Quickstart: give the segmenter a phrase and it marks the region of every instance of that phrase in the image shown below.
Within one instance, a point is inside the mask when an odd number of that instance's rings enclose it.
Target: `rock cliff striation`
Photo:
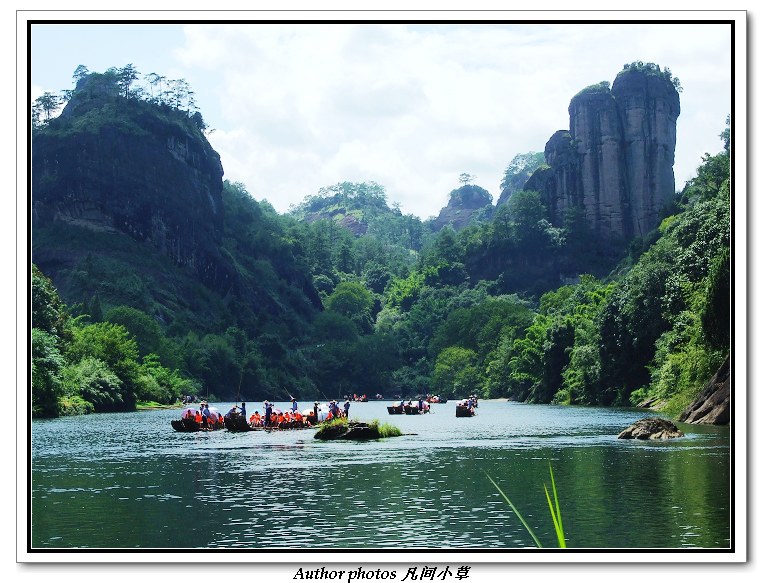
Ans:
[[[536,171],[525,185],[524,190],[540,191],[553,224],[561,226],[568,210],[574,207],[581,209],[591,230],[602,239],[627,241],[636,236],[644,236],[657,226],[661,208],[675,196],[675,182],[673,172],[677,119],[680,113],[679,95],[668,73],[653,65],[645,67],[627,66],[616,78],[611,88],[607,82],[588,87],[573,97],[569,106],[570,129],[557,131],[547,142],[544,153],[547,165]]]
[[[287,314],[296,330],[323,307],[310,275],[300,260],[284,250],[285,245],[267,216],[270,211],[237,186],[224,184],[220,158],[204,136],[202,115],[120,92],[113,75],[93,73],[81,79],[61,115],[34,129],[32,137],[32,181],[33,261],[54,281],[62,297],[69,305],[92,302],[96,295],[106,308],[125,304],[141,310],[181,334],[190,329],[215,331],[235,324],[250,334]]]
[[[60,222],[94,231],[120,233],[151,245],[178,265],[191,268],[202,281],[222,290],[227,285],[232,274],[220,257],[219,247],[223,225],[222,184],[223,170],[219,157],[202,133],[183,112],[133,99],[120,98],[111,86],[100,83],[97,75],[81,79],[71,99],[59,118],[51,121],[48,127],[33,136],[32,151],[33,227],[38,229]]]

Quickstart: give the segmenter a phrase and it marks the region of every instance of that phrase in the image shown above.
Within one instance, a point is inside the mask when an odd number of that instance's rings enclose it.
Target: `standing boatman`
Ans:
[[[267,400],[264,402],[265,408],[265,421],[264,425],[266,426],[270,426],[271,422],[272,406]]]

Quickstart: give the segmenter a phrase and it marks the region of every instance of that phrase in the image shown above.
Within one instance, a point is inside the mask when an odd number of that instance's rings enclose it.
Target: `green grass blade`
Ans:
[[[566,548],[566,543],[564,539],[564,534],[562,530],[556,513],[554,508],[547,488],[544,483],[544,492],[545,492],[555,531],[558,541],[560,548]]]
[[[529,526],[517,509],[507,496],[501,489],[495,481],[486,473],[486,475],[490,481],[498,491],[508,504],[532,538],[538,548],[542,548],[542,545]]]
[[[556,515],[558,522],[560,531],[562,536],[560,543],[564,543],[564,531],[561,512],[560,505],[558,499],[557,490],[555,485],[555,481],[552,468],[549,461],[549,467],[553,492],[554,496],[554,500],[556,511]],[[564,548],[566,548],[566,544],[559,544]]]

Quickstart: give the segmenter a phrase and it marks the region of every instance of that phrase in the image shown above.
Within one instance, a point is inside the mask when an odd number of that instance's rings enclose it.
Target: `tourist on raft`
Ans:
[[[262,415],[257,411],[250,417],[249,424],[253,427],[265,427],[283,429],[288,429],[306,427],[311,425],[308,419],[298,410],[293,413],[289,411],[273,411],[269,417]]]
[[[344,404],[344,416],[347,418],[349,418],[350,401],[348,399]]]

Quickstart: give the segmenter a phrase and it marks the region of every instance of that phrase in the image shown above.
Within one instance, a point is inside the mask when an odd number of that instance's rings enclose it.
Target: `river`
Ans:
[[[680,425],[687,437],[663,442],[638,442],[615,439],[618,432],[646,414],[639,410],[482,402],[473,418],[455,418],[455,403],[432,405],[432,414],[388,416],[385,402],[353,403],[349,417],[365,420],[377,419],[398,426],[406,435],[375,442],[323,442],[313,439],[314,430],[232,433],[175,433],[169,424],[179,410],[150,411],[33,421],[32,428],[32,549],[330,548],[335,549],[516,549],[535,546],[532,539],[486,476],[492,477],[525,517],[544,547],[555,547],[556,540],[543,488],[549,481],[549,462],[553,468],[568,547],[603,549],[722,548],[730,547],[730,428]]]

